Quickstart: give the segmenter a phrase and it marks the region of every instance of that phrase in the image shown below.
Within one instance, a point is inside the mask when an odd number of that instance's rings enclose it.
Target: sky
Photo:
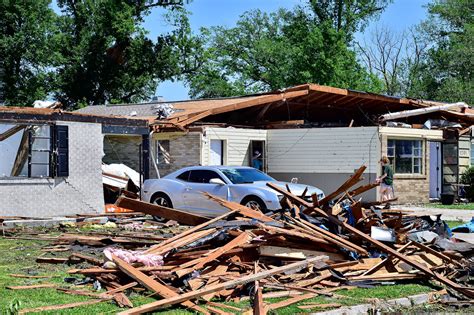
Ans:
[[[201,27],[222,26],[233,27],[239,18],[244,12],[255,9],[259,9],[266,12],[270,12],[275,11],[279,8],[285,8],[290,9],[299,4],[305,4],[303,0],[194,0],[186,5],[186,9],[191,12],[190,19],[190,23],[193,31],[198,32]],[[401,32],[421,22],[427,16],[426,4],[430,2],[427,0],[394,0],[381,15],[379,19],[372,22],[363,32],[356,35],[356,40],[362,41],[366,38],[368,39],[371,33],[378,25],[383,26],[398,32]],[[175,82],[167,81],[159,84],[156,94],[169,101],[188,99],[188,90],[182,82]],[[144,25],[149,32],[150,38],[155,38],[161,31],[167,27],[161,10],[155,10],[146,19]]]
[[[194,0],[184,6],[190,13],[190,22],[192,30],[197,33],[201,27],[221,26],[232,27],[235,25],[241,15],[250,10],[257,9],[267,12],[275,11],[279,8],[283,8],[290,9],[297,5],[307,3],[303,0]],[[386,27],[397,32],[401,32],[421,22],[427,16],[426,4],[430,2],[429,0],[394,0],[381,15],[379,19],[371,22],[368,28],[362,33],[356,34],[356,40],[363,42],[364,38],[368,39],[371,33],[378,25]],[[168,101],[188,99],[188,90],[182,82],[175,82],[167,81],[160,84],[157,89],[156,95],[161,96]],[[155,8],[150,15],[145,18],[144,26],[149,33],[150,38],[155,39],[161,33],[171,28],[166,23],[163,13],[167,11],[160,8]],[[57,7],[53,0],[53,6],[57,11]]]

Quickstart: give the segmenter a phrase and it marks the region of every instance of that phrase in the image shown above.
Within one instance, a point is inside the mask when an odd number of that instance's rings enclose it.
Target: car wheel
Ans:
[[[162,193],[157,193],[159,194],[154,195],[151,200],[151,203],[154,204],[169,208],[173,208],[173,206],[171,200],[166,194]],[[158,221],[159,222],[163,222],[167,221],[166,219],[158,216],[153,216],[154,220]]]
[[[241,204],[245,206],[254,210],[259,211],[265,213],[267,210],[267,208],[265,204],[260,198],[256,197],[247,197],[242,200]]]

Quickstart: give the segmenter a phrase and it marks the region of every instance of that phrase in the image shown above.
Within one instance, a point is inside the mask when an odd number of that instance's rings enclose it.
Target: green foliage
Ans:
[[[133,102],[143,100],[154,93],[159,82],[173,77],[179,74],[181,69],[177,48],[178,43],[183,44],[186,40],[189,27],[185,11],[175,6],[167,16],[169,22],[174,24],[174,30],[153,40],[147,37],[147,32],[141,25],[145,16],[149,14],[154,1],[89,1],[75,2],[62,0],[58,2],[63,14],[57,18],[60,26],[59,55],[56,65],[57,73],[55,84],[57,98],[68,105],[79,104],[100,104],[112,102]]]
[[[470,185],[465,189],[466,193],[466,197],[471,201],[474,201],[474,166],[472,166],[469,168],[462,174],[461,179],[461,183],[463,184]]]
[[[239,95],[278,89],[309,82],[376,92],[380,91],[380,82],[375,77],[370,75],[358,64],[355,53],[349,48],[348,41],[354,31],[361,28],[364,22],[385,6],[375,9],[375,3],[389,3],[387,1],[311,1],[309,7],[298,6],[292,10],[279,10],[270,14],[257,10],[244,13],[234,28],[215,27],[202,30],[198,39],[206,45],[200,52],[199,58],[202,64],[194,74],[187,76],[191,97],[211,97]],[[364,12],[349,14],[352,8],[361,7]],[[341,10],[341,15],[334,16],[333,11]],[[354,2],[354,7],[349,6]]]
[[[6,0],[0,0],[0,70],[3,74],[2,80],[4,84],[3,93],[6,104],[20,106],[30,105],[34,100],[44,98],[50,89],[50,66],[55,56],[53,43],[55,14],[49,6],[51,0],[26,0],[22,1]]]
[[[178,0],[165,5],[162,0],[126,1],[104,0],[88,0],[80,1],[58,0],[57,4],[62,13],[58,14],[51,10],[51,0],[25,1],[0,0],[0,28],[2,32],[0,39],[0,70],[4,69],[5,99],[7,104],[31,105],[34,100],[54,97],[70,108],[113,102],[131,102],[144,100],[154,93],[159,82],[177,77],[185,72],[193,69],[193,58],[187,58],[194,47],[186,12]],[[157,6],[167,6],[166,19],[172,30],[154,39],[149,38],[147,32],[142,26],[143,19]]]
[[[474,61],[474,2],[466,0],[436,0],[428,6],[429,12],[429,18],[421,26],[423,33],[430,39],[433,44],[424,62],[416,72],[419,79],[409,92],[410,96],[451,102],[462,101],[472,104],[474,100],[474,79],[473,75]]]

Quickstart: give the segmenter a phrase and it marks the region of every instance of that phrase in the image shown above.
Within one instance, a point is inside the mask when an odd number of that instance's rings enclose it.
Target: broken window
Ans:
[[[402,174],[422,174],[423,159],[423,155],[422,140],[407,140],[389,139],[387,143],[387,155],[393,168],[395,173]]]
[[[34,177],[38,178],[60,176],[68,176],[68,126],[34,125],[24,125],[0,124],[0,177]]]
[[[160,165],[164,165],[169,164],[171,163],[170,148],[170,141],[168,140],[157,140],[156,143],[156,154],[157,164]]]

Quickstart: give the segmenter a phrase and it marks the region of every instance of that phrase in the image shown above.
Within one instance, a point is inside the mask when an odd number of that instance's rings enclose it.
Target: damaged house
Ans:
[[[427,101],[393,97],[312,84],[306,84],[278,91],[239,97],[193,100],[174,102],[156,102],[137,104],[91,106],[81,109],[80,113],[105,115],[109,114],[139,117],[149,119],[152,127],[150,142],[150,177],[160,177],[185,166],[196,165],[256,165],[277,179],[287,181],[294,180],[316,186],[326,191],[332,191],[362,164],[367,166],[364,176],[366,183],[373,182],[381,171],[379,160],[384,155],[388,155],[395,172],[395,193],[401,203],[428,202],[429,198],[439,198],[441,193],[457,193],[460,175],[470,163],[470,127],[474,119],[469,108],[464,104],[446,104]],[[104,149],[112,151],[110,163],[119,163],[127,160],[128,152],[141,143],[140,139],[124,138],[113,135],[105,137]],[[378,196],[375,189],[362,196],[366,200],[376,200]],[[136,167],[136,162],[129,161],[129,167]],[[399,116],[383,116],[399,112]],[[119,145],[123,150],[116,150]]]
[[[104,209],[102,162],[104,155],[103,140],[106,135],[119,134],[124,137],[140,138],[145,144],[144,148],[148,148],[148,121],[132,118],[93,115],[65,112],[58,109],[17,107],[0,107],[0,216],[49,217],[89,213],[103,213]],[[148,149],[137,151],[133,155],[143,156],[143,173],[147,173]]]

